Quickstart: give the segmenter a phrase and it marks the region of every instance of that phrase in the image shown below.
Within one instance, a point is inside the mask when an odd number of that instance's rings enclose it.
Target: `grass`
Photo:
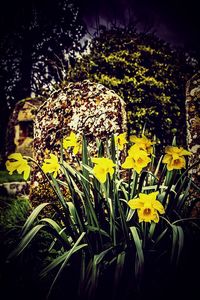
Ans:
[[[21,174],[15,173],[13,175],[9,175],[8,171],[4,170],[0,170],[0,184],[7,182],[23,181],[24,181],[23,178],[23,176]]]
[[[7,264],[7,259],[8,255],[19,242],[22,226],[30,213],[31,205],[28,198],[16,198],[0,196],[0,298],[3,300],[19,299],[23,300],[27,299],[27,293],[32,292],[29,296],[30,300],[34,299],[43,300],[45,299],[46,290],[45,281],[41,284],[38,279],[37,275],[42,265],[42,261],[41,258],[47,250],[49,246],[48,240],[48,236],[41,233],[34,242],[32,247],[26,251],[23,256]]]
[[[50,240],[46,234],[42,233],[36,239],[33,244],[26,252],[23,256],[9,264],[5,264],[8,253],[18,244],[21,229],[29,213],[31,206],[28,198],[11,198],[0,196],[0,284],[0,297],[7,295],[1,299],[10,300],[14,298],[25,300],[27,293],[31,290],[30,300],[38,299],[39,300],[45,300],[46,295],[52,279],[51,277],[47,277],[44,281],[40,281],[37,275],[44,265],[44,257],[48,256],[48,251]],[[195,276],[199,269],[198,257],[200,248],[199,243],[200,236],[197,231],[189,236],[187,241],[188,249],[183,252],[182,264],[178,273],[174,275],[170,273],[166,277],[161,274],[164,280],[160,282],[161,286],[152,287],[152,281],[148,279],[145,288],[143,297],[140,299],[131,296],[128,299],[144,300],[148,298],[150,300],[156,300],[161,298],[164,300],[179,298],[185,300],[194,296],[197,291],[198,281],[198,276]],[[58,299],[62,300],[66,299],[66,293],[70,300],[69,286],[66,291],[66,278],[68,282],[71,277],[74,279],[76,275],[70,276],[66,273],[63,281],[59,281],[50,300],[54,300]],[[167,285],[166,278],[169,277],[169,285]],[[193,236],[197,237],[194,242]],[[151,272],[148,275],[150,279]],[[174,279],[174,285],[173,283],[172,276]],[[156,285],[158,282],[154,280]],[[192,229],[188,228],[189,232]],[[154,293],[156,289],[157,294]]]
[[[12,228],[17,225],[19,224],[23,224],[25,221],[29,213],[31,206],[28,198],[13,198],[0,196],[0,227],[4,229],[4,230]]]

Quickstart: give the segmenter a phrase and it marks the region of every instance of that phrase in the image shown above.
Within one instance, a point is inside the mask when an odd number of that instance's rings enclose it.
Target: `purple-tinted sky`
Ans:
[[[198,7],[199,0],[121,0],[73,0],[80,3],[84,18],[91,29],[95,24],[95,19],[98,14],[100,16],[100,20],[106,24],[114,20],[115,16],[123,22],[127,22],[129,17],[132,16],[140,22],[138,26],[141,30],[147,25],[152,25],[154,30],[160,37],[173,44],[183,46],[183,45],[190,46],[191,49],[198,49],[200,53],[200,11]],[[48,11],[49,4],[56,3],[57,0],[6,0],[1,4],[0,15],[0,33],[13,28],[19,12],[26,11],[26,5],[33,3],[43,3]],[[28,18],[25,13],[24,17]]]
[[[81,3],[84,17],[89,26],[94,26],[95,17],[99,13],[102,22],[106,23],[113,20],[115,16],[123,21],[127,21],[129,15],[133,15],[136,19],[140,21],[139,28],[142,28],[147,25],[152,25],[154,30],[157,32],[160,37],[176,45],[188,45],[192,48],[200,48],[200,12],[198,6],[198,0],[190,0],[186,1],[180,0],[167,0],[169,1],[157,0],[82,0]]]

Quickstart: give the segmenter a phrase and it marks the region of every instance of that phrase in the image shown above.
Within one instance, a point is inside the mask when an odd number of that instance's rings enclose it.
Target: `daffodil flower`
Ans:
[[[160,214],[164,214],[165,212],[165,210],[163,206],[156,198],[159,192],[153,192],[149,194],[145,194],[141,193],[139,194],[139,198],[131,199],[128,203],[128,204],[132,210],[137,209],[138,216],[139,218],[139,222],[145,221],[143,222],[149,222],[153,221],[156,223],[160,222],[159,221],[159,216],[158,211]]]
[[[78,138],[74,132],[71,132],[69,136],[65,138],[64,137],[63,144],[64,149],[67,149],[71,147],[73,148],[73,152],[75,156],[78,152],[79,152],[81,148],[81,144],[79,140],[78,139]]]
[[[57,156],[53,154],[50,154],[50,158],[44,159],[44,162],[42,166],[42,169],[45,174],[48,173],[53,173],[53,177],[56,178],[58,174],[59,170],[60,172],[60,167]]]
[[[115,144],[119,150],[123,150],[124,146],[127,142],[126,137],[126,133],[122,133],[120,134],[115,136]]]
[[[181,169],[186,167],[186,161],[184,156],[191,155],[192,153],[186,150],[181,147],[169,146],[167,146],[165,150],[165,155],[162,162],[167,164],[167,169],[168,171],[172,171],[174,169]]]
[[[130,141],[137,145],[138,145],[141,150],[147,151],[148,154],[152,154],[153,153],[153,149],[152,145],[156,143],[150,140],[144,135],[142,135],[142,138],[140,138],[134,135],[131,136],[130,137]]]
[[[129,149],[128,154],[129,154],[126,158],[124,163],[122,164],[122,168],[129,169],[133,169],[139,174],[142,170],[145,166],[146,167],[151,160],[149,157],[147,152],[143,150],[140,150],[139,146],[138,145],[134,145]]]
[[[22,154],[20,153],[14,153],[10,155],[9,154],[8,159],[5,164],[8,171],[11,176],[15,170],[16,171],[20,174],[24,173],[23,176],[24,180],[26,180],[28,179],[30,175],[30,171],[31,169],[29,165],[27,160],[23,158]]]
[[[114,169],[115,165],[111,159],[107,158],[92,158],[92,161],[95,165],[93,169],[94,176],[102,183],[105,183],[107,176],[108,173],[109,175],[110,173],[111,179],[114,173]]]

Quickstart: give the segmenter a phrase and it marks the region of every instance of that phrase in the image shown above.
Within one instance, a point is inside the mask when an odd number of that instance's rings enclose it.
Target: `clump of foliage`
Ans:
[[[18,181],[22,181],[23,179],[22,175],[20,174],[13,174],[12,176],[10,175],[9,174],[7,170],[0,170],[0,184],[2,183],[9,182]]]
[[[66,289],[62,290],[64,295],[72,293],[72,299],[101,299],[105,297],[115,299],[131,299],[135,296],[141,296],[144,290],[159,295],[159,289],[174,273],[180,261],[186,235],[188,221],[192,223],[198,228],[198,223],[193,219],[182,216],[182,210],[189,195],[192,180],[185,169],[188,156],[193,154],[183,148],[176,146],[174,141],[172,146],[165,147],[165,154],[155,163],[155,142],[149,140],[144,134],[142,137],[132,136],[127,141],[125,133],[113,136],[105,143],[97,141],[98,150],[96,155],[90,156],[88,149],[86,138],[83,136],[80,164],[78,169],[69,165],[61,153],[60,159],[57,155],[50,153],[49,158],[45,158],[41,167],[44,176],[49,182],[52,188],[57,195],[62,210],[53,203],[45,202],[36,207],[26,221],[22,230],[20,243],[9,256],[9,260],[22,253],[33,240],[39,232],[48,232],[52,237],[52,242],[47,251],[49,256],[55,253],[55,258],[47,264],[41,272],[41,277],[45,278],[49,273],[54,275],[49,292],[50,296],[61,274],[69,276],[64,278]],[[17,171],[23,173],[24,177],[30,174],[30,163],[40,164],[31,158],[23,157],[16,153],[11,155],[6,165],[10,173]],[[71,200],[66,202],[62,192],[62,187],[67,187],[71,195]],[[43,210],[47,207],[52,207],[52,217],[44,217]],[[62,147],[67,148],[78,146],[78,144],[68,144],[64,143]],[[63,174],[63,179],[59,180],[59,174]],[[153,283],[157,287],[152,287]]]
[[[15,261],[11,264],[7,264],[8,253],[17,245],[21,233],[22,227],[27,218],[33,209],[28,198],[22,197],[10,197],[0,196],[0,261],[1,295],[6,295],[7,299],[17,298],[24,299],[27,289],[32,291],[29,299],[42,299],[42,294],[47,292],[46,281],[43,281],[42,287],[38,281],[37,275],[40,270],[43,263],[44,255],[48,261],[49,259],[47,251],[48,247],[51,242],[50,238],[47,233],[41,232],[34,241],[31,247],[19,261]],[[45,298],[44,294],[43,300]]]
[[[26,219],[30,211],[31,207],[29,200],[26,198],[17,198],[17,199],[10,197],[0,197],[0,227],[3,229],[10,229],[16,226],[22,225]]]
[[[169,143],[172,135],[176,133],[178,141],[182,144],[185,144],[185,135],[186,131],[185,120],[185,85],[187,80],[191,76],[192,68],[186,64],[186,58],[183,52],[173,50],[168,44],[152,34],[137,33],[133,28],[121,29],[123,28],[115,28],[108,30],[102,27],[99,35],[91,40],[89,51],[85,53],[77,59],[74,67],[69,70],[68,79],[73,81],[88,79],[103,84],[113,90],[125,100],[127,107],[128,123],[130,133],[139,133],[145,124],[154,132],[163,144]]]
[[[21,2],[17,4],[12,2],[12,10],[7,10],[8,16],[3,16],[3,23],[1,27],[0,46],[0,97],[1,101],[0,120],[0,153],[4,154],[5,149],[6,130],[10,116],[17,102],[22,99],[30,97],[32,93],[40,94],[42,89],[46,90],[48,85],[62,80],[65,75],[66,67],[74,56],[74,53],[81,50],[81,46],[79,41],[85,33],[85,26],[82,20],[80,11],[78,7],[79,1],[61,0],[55,1],[36,1],[26,2],[26,6]]]

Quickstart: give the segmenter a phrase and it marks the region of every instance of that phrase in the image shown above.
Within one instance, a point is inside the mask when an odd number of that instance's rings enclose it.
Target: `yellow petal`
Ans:
[[[172,171],[174,169],[172,165],[171,164],[167,164],[167,169],[168,171]]]
[[[75,145],[77,146],[74,146],[73,152],[75,156],[77,153],[78,153],[80,148],[79,145]]]
[[[53,173],[53,177],[56,178],[57,177],[57,173],[58,173],[56,169]]]
[[[159,193],[160,192],[156,191],[154,192],[150,192],[152,193],[148,194],[148,196],[151,200],[155,200]]]
[[[154,221],[156,223],[160,222],[159,221],[159,215],[156,211],[154,214],[154,218],[151,220]]]
[[[103,167],[99,165],[95,165],[94,169],[93,170],[95,176],[100,182],[104,183],[106,181],[107,173],[105,169],[104,167],[103,169]]]
[[[119,150],[123,150],[124,146],[127,142],[126,137],[126,133],[121,133],[123,134],[119,134],[118,136],[115,136],[115,143]]]
[[[51,159],[52,160],[56,162],[58,162],[58,160],[57,156],[51,153],[50,155]]]
[[[138,198],[134,199],[132,199],[128,201],[128,205],[129,205],[131,209],[138,209],[143,207],[144,205],[143,201],[142,201]]]
[[[173,148],[173,147],[174,146],[166,146],[165,151],[165,153],[172,155],[170,154],[174,153]]]
[[[139,144],[134,144],[136,145],[131,146],[129,150],[128,151],[128,155],[132,157],[135,157],[137,153],[138,156],[143,154],[143,151],[145,150],[141,150],[139,146],[137,145]]]
[[[108,172],[108,174],[109,172],[111,179],[114,173],[114,169],[113,168],[109,168]]]
[[[182,150],[179,154],[180,156],[191,155],[192,155],[192,152],[190,152],[184,149],[182,149]]]
[[[122,168],[129,169],[134,168],[134,164],[135,166],[133,158],[129,156],[127,157],[126,157],[125,161],[122,165],[121,164]]]
[[[27,164],[25,165],[26,164],[22,164],[18,166],[20,167],[17,168],[17,172],[20,174],[22,174],[23,171],[24,173],[24,171],[28,165]]]
[[[10,154],[8,157],[9,159],[22,160],[23,158],[22,154],[20,153],[12,153],[14,154]]]
[[[24,175],[23,176],[24,180],[27,180],[29,178],[31,169],[29,165],[27,165],[26,169],[24,171]]]
[[[160,201],[155,200],[153,203],[153,207],[157,210],[158,210],[160,214],[164,214],[165,212],[165,210],[162,204],[163,203],[158,202]]]
[[[99,159],[100,158],[91,158],[91,160],[93,163],[98,164],[100,162]]]
[[[165,163],[170,163],[171,159],[172,159],[172,155],[168,154],[164,154],[166,155],[164,156],[162,162]]]
[[[139,174],[140,174],[143,168],[141,165],[135,164],[134,166],[134,170]]]

